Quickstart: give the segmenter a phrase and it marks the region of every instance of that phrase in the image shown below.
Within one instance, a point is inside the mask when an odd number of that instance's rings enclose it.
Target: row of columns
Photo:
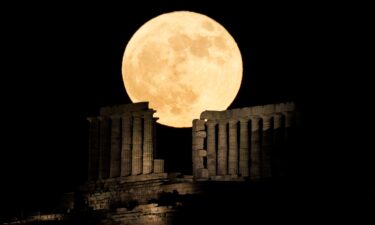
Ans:
[[[247,118],[212,120],[197,120],[193,121],[193,170],[193,174],[198,178],[205,178],[229,175],[233,177],[243,176],[255,179],[271,177],[271,148],[281,144],[280,137],[280,133],[283,116],[285,119],[285,135],[287,135],[289,128],[293,126],[293,116],[291,112],[283,114],[277,113],[271,115],[253,116]],[[202,136],[198,134],[203,132],[206,134],[206,146],[201,146],[195,144],[200,142],[204,143]],[[204,151],[205,147],[207,150],[207,162],[205,166],[204,162],[204,154],[195,154],[195,152]],[[239,122],[239,133],[237,128]],[[273,127],[270,126],[273,120]],[[251,127],[248,126],[250,121]],[[201,126],[203,122],[205,126]]]
[[[103,116],[88,118],[90,124],[89,147],[89,180],[102,179],[135,175],[155,173],[160,173],[164,172],[164,161],[159,159],[154,159],[154,124],[156,119],[152,117],[155,111],[150,109],[150,110],[130,112],[121,115]]]

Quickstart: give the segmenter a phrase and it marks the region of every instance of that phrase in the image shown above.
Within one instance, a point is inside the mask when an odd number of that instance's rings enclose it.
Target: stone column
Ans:
[[[237,120],[229,120],[229,146],[228,163],[229,161],[228,169],[228,173],[231,175],[238,175],[238,152],[237,133]]]
[[[248,119],[240,119],[240,141],[239,160],[239,171],[240,175],[245,177],[249,176],[249,143],[248,124]]]
[[[121,176],[128,176],[131,174],[132,162],[132,118],[130,114],[124,114],[122,117],[122,139],[121,160]]]
[[[153,121],[154,123],[153,115],[155,111],[154,110],[150,110],[144,113],[144,124],[143,153],[143,169],[142,173],[144,174],[148,174],[152,173],[153,169]]]
[[[121,158],[121,121],[119,116],[111,116],[111,137],[110,158],[110,176],[111,178],[120,176]]]
[[[142,117],[141,112],[134,112],[133,115],[133,119],[132,148],[132,169],[131,174],[134,175],[138,175],[142,173]]]
[[[262,178],[267,178],[271,177],[271,157],[272,137],[272,130],[271,123],[272,117],[270,116],[264,116],[262,117],[263,121],[262,138],[262,143],[261,158],[262,156],[261,170]]]
[[[107,179],[109,176],[109,169],[110,163],[109,165],[110,160],[109,155],[110,157],[110,132],[109,128],[110,126],[109,122],[110,122],[108,117],[101,116],[100,119],[100,154],[99,159],[100,157],[99,174],[99,179]]]
[[[204,140],[206,137],[205,127],[204,125],[205,121],[196,119],[194,121],[193,119],[192,134],[192,152],[193,170],[193,174],[196,178],[198,176],[197,171],[204,168],[204,164],[202,156],[198,154],[199,150],[203,150],[204,148]]]
[[[99,147],[99,121],[97,118],[93,117],[92,118],[88,118],[89,124],[90,122],[89,135],[89,150],[88,159],[89,157],[88,164],[88,180],[95,180],[98,178],[99,172],[99,152],[100,154]]]
[[[250,168],[250,177],[253,181],[260,178],[260,159],[261,161],[260,154],[260,140],[259,121],[259,117],[251,117],[251,125],[252,129],[251,140],[251,146],[250,157],[251,161]]]
[[[225,120],[221,120],[219,121],[218,148],[218,175],[227,175],[227,121]]]
[[[209,176],[215,176],[216,174],[216,142],[216,122],[211,120],[210,119],[207,123],[206,121],[207,131],[207,165],[209,173]]]

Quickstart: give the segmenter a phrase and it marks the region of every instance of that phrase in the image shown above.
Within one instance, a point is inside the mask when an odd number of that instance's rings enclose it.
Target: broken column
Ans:
[[[207,165],[209,173],[209,176],[215,176],[216,174],[216,139],[216,122],[211,120],[210,119],[207,123],[206,121],[207,131]]]
[[[120,176],[121,156],[121,121],[119,116],[111,116],[111,137],[110,158],[110,176],[111,178]]]
[[[128,176],[131,174],[132,156],[132,118],[130,113],[127,113],[122,115],[122,139],[121,160],[121,176]]]
[[[253,181],[260,178],[260,160],[261,162],[260,153],[260,138],[259,121],[259,117],[251,117],[251,123],[252,131],[251,138],[251,142],[250,161],[251,159],[250,168],[250,177]]]
[[[153,110],[149,110],[144,113],[144,126],[143,147],[143,169],[142,173],[144,174],[148,174],[152,173],[153,169],[153,121],[154,123],[153,115],[155,111]]]
[[[204,150],[204,140],[206,137],[205,124],[204,126],[205,121],[196,119],[197,120],[193,120],[192,133],[192,139],[193,143],[192,148],[193,170],[193,175],[197,178],[202,178],[201,174],[206,174],[205,172],[203,173],[200,171],[208,169],[204,167],[204,160],[202,154],[199,154],[200,150]]]
[[[218,169],[217,174],[220,175],[226,175],[227,173],[227,121],[225,120],[221,120],[219,121],[218,142]]]
[[[132,169],[131,174],[134,175],[138,175],[142,173],[142,113],[140,112],[134,112],[133,115],[133,121],[132,150]]]
[[[241,120],[240,118],[240,139],[239,158],[239,172],[241,176],[245,176],[245,177],[249,176],[249,145],[248,138],[249,140],[248,127],[248,119],[246,119],[242,118]]]
[[[228,163],[229,161],[228,169],[228,173],[231,175],[237,175],[238,173],[238,152],[237,133],[237,120],[229,120],[229,148]]]

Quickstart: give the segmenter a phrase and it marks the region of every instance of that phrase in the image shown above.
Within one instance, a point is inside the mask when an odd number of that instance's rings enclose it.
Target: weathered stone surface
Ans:
[[[219,123],[218,146],[218,169],[217,174],[220,175],[226,175],[227,173],[227,151],[228,153],[227,145],[227,122],[223,120],[222,119]]]
[[[207,151],[205,150],[196,150],[198,151],[198,155],[201,157],[206,157],[207,155]]]
[[[238,152],[237,133],[237,125],[238,121],[236,120],[229,120],[229,145],[228,164],[229,162],[228,169],[228,174],[233,175],[237,175],[238,173]]]
[[[142,161],[143,163],[142,156],[142,123],[141,114],[135,114],[133,118],[133,127],[132,148],[132,169],[131,174],[134,175],[138,175],[142,173]]]
[[[154,120],[152,116],[153,115],[155,111],[151,110],[144,113],[144,121],[143,150],[143,169],[142,173],[144,174],[148,174],[152,172],[153,170],[153,126]]]
[[[212,121],[209,121],[206,123],[207,127],[207,165],[209,172],[210,176],[212,176],[216,175],[216,130],[216,122]]]
[[[197,179],[207,179],[209,178],[209,174],[208,169],[202,168],[200,169],[198,169],[197,174]]]
[[[116,177],[120,176],[121,158],[121,121],[119,116],[112,116],[111,119],[111,133],[110,162],[110,177]]]
[[[205,129],[205,122],[204,120],[194,119],[193,121],[193,125],[192,127],[193,131],[204,131]]]
[[[206,134],[207,136],[206,131],[199,131],[195,133],[197,134],[196,135],[197,137],[206,138]]]

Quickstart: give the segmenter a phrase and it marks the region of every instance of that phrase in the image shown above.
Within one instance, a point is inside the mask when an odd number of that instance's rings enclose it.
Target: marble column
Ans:
[[[249,176],[249,143],[248,124],[248,119],[240,119],[240,139],[239,158],[239,171],[240,175],[245,177]]]
[[[236,120],[229,120],[229,146],[228,163],[229,161],[228,169],[228,173],[231,175],[238,175],[238,152],[237,133],[237,125],[238,121]]]
[[[111,178],[120,176],[121,156],[121,121],[119,116],[111,116],[111,137],[110,158],[110,176]]]
[[[251,138],[251,143],[250,158],[251,162],[250,167],[250,177],[253,181],[260,178],[260,159],[261,161],[260,154],[260,138],[259,121],[259,117],[251,117],[251,131],[252,129]]]
[[[121,176],[128,176],[131,174],[132,162],[132,119],[131,114],[124,114],[122,117],[122,138],[121,159]]]
[[[100,151],[99,147],[99,122],[98,118],[92,117],[93,118],[88,118],[89,123],[89,151],[88,158],[89,156],[88,165],[88,180],[95,180],[98,178],[99,172],[99,155]]]
[[[217,170],[218,175],[227,175],[227,130],[227,121],[225,120],[220,120],[219,122],[218,147],[218,172]]]
[[[262,131],[262,135],[261,156],[262,157],[261,164],[261,174],[262,178],[267,178],[271,177],[271,157],[272,137],[272,129],[271,125],[272,117],[270,116],[263,116],[262,118],[263,122]]]
[[[99,179],[106,179],[109,177],[110,155],[110,129],[109,131],[110,126],[110,122],[108,117],[102,116],[100,118],[100,152],[99,159],[100,157],[99,174]]]
[[[134,112],[133,115],[133,122],[132,143],[132,169],[131,174],[134,175],[138,175],[142,173],[142,117],[141,112]]]
[[[194,121],[193,119],[192,134],[192,154],[193,170],[193,174],[196,178],[198,176],[197,171],[200,169],[204,168],[204,164],[203,157],[201,157],[198,153],[198,151],[204,149],[204,140],[206,137],[205,127],[204,125],[205,121],[196,119]]]
[[[154,123],[153,115],[155,111],[151,110],[150,110],[144,113],[144,124],[143,153],[143,169],[142,173],[144,174],[148,174],[152,173],[153,169],[153,121]]]
[[[207,165],[209,173],[209,176],[215,176],[216,174],[216,139],[216,122],[211,120],[210,120],[206,122],[207,130]]]

